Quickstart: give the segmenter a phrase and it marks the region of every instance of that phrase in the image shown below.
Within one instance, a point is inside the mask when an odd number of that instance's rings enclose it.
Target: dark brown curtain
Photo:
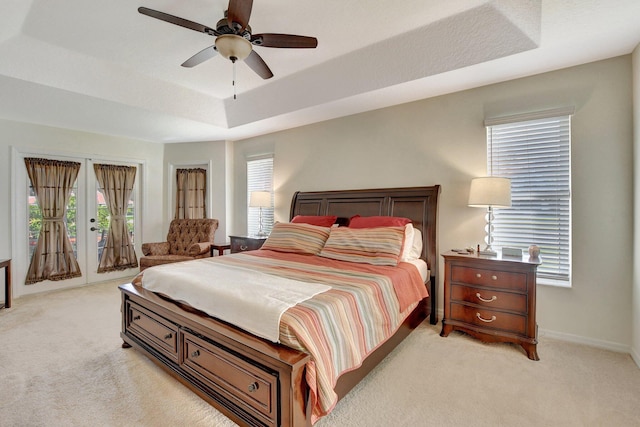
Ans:
[[[199,219],[206,218],[206,208],[205,204],[206,190],[206,169],[197,168],[193,169],[176,169],[177,184],[176,191],[176,202],[175,219]]]
[[[36,196],[37,202],[42,214],[42,224],[35,250],[32,256],[25,283],[32,284],[46,280],[63,280],[81,276],[81,272],[70,241],[65,220],[69,199],[81,165],[80,163],[34,158],[25,158],[26,169]]]
[[[133,243],[128,230],[126,216],[129,202],[134,185],[136,173],[136,167],[100,164],[94,164],[94,171],[110,215],[109,228],[107,233],[106,240],[101,256],[97,272],[101,273],[138,267],[138,262]]]

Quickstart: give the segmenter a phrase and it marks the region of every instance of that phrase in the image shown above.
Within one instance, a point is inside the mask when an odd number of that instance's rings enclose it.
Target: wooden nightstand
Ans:
[[[444,297],[444,315],[441,336],[446,337],[452,330],[460,330],[485,342],[510,342],[522,346],[530,360],[539,360],[537,351],[536,296],[536,270],[541,260],[528,260],[528,258],[496,257],[486,257],[473,254],[463,255],[453,252],[442,254],[445,260]]]
[[[231,243],[231,253],[236,253],[260,249],[260,248],[266,240],[266,237],[250,236],[229,236]]]

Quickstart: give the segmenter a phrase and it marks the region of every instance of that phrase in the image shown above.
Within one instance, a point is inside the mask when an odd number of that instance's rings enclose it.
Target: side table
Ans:
[[[446,338],[452,330],[460,330],[485,342],[509,342],[522,346],[530,360],[539,360],[537,352],[536,295],[536,271],[541,259],[532,260],[521,257],[516,258],[500,256],[488,257],[447,252],[441,255],[445,258],[444,295],[444,313],[441,336]]]
[[[224,251],[226,250],[230,250],[231,248],[231,244],[229,243],[215,243],[213,244],[212,244],[210,249],[212,258],[214,255],[214,253],[217,249],[218,253],[218,257],[224,255]]]
[[[11,282],[11,259],[4,259],[0,261],[0,268],[4,268],[5,272],[5,304],[0,305],[0,309],[5,308],[10,308],[11,306],[12,289]]]

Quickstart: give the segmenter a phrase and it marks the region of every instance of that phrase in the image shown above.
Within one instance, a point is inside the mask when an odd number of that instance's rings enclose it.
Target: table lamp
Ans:
[[[486,245],[484,252],[496,253],[491,247],[493,240],[492,234],[493,230],[492,220],[494,219],[493,214],[493,208],[504,208],[511,207],[511,181],[507,178],[490,176],[488,177],[481,177],[472,179],[469,193],[468,206],[473,207],[483,207],[487,208],[486,220],[487,224],[485,229],[486,233],[485,241]]]
[[[257,234],[259,236],[265,236],[266,234],[263,229],[263,222],[262,209],[272,207],[271,197],[271,193],[268,191],[253,191],[250,195],[249,207],[260,207],[259,220],[259,230]]]

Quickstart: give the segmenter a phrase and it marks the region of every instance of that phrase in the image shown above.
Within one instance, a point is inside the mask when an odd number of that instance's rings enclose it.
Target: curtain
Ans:
[[[126,216],[128,206],[135,180],[136,167],[100,164],[94,164],[94,171],[105,200],[110,216],[109,227],[104,247],[101,255],[97,272],[101,273],[138,267],[138,262],[133,243],[128,230]]]
[[[176,202],[175,219],[199,219],[206,218],[206,208],[205,204],[206,188],[206,169],[196,168],[194,169],[177,169],[176,172],[177,185],[176,189]]]
[[[81,163],[33,158],[25,158],[26,169],[36,196],[37,202],[42,214],[42,223],[37,243],[30,262],[25,283],[32,284],[46,280],[62,280],[81,276],[80,268],[75,257],[65,221],[69,199],[81,165]]]

